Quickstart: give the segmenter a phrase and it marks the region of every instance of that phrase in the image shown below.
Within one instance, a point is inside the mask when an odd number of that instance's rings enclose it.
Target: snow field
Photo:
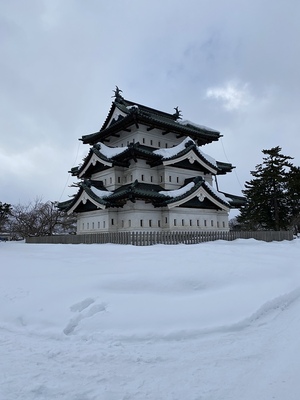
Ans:
[[[64,399],[75,400],[187,399],[191,400],[216,399],[281,399],[298,400],[300,396],[300,338],[300,269],[299,265],[300,241],[264,243],[253,240],[239,240],[232,242],[220,241],[195,245],[157,246],[143,247],[111,245],[33,245],[9,242],[0,244],[0,400]]]

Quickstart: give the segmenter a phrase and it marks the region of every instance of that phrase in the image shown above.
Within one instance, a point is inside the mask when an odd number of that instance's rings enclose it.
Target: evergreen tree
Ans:
[[[300,233],[300,168],[298,167],[292,166],[288,175],[288,196],[290,208],[290,213],[291,225],[296,233]]]
[[[6,225],[7,222],[9,217],[11,214],[12,208],[10,204],[0,202],[0,231],[2,231],[6,229],[5,225]]]
[[[237,218],[238,222],[242,224],[245,229],[256,230],[256,229],[275,230],[286,230],[289,226],[291,218],[291,205],[288,198],[288,194],[289,190],[288,185],[289,174],[292,167],[291,161],[292,157],[286,156],[281,154],[281,148],[278,146],[268,150],[261,151],[265,156],[262,163],[257,165],[255,171],[251,171],[251,174],[254,178],[246,182],[244,193],[246,200],[246,204],[240,208],[241,213]]]

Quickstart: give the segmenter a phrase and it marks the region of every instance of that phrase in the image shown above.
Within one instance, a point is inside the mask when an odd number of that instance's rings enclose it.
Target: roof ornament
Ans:
[[[175,120],[180,119],[181,119],[182,113],[181,115],[181,110],[178,109],[178,106],[173,109],[175,109],[175,113],[173,115],[175,118]]]
[[[124,99],[121,94],[122,92],[122,91],[116,84],[116,89],[112,91],[114,92],[114,96],[111,96],[115,98],[115,101],[120,102],[121,100],[125,100]]]

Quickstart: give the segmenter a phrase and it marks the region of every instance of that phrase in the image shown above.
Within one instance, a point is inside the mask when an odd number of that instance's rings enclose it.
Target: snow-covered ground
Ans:
[[[253,240],[238,240],[233,242],[220,241],[195,245],[187,245],[139,247],[114,245],[34,245],[10,242],[0,243],[0,400],[133,400],[155,399],[170,400],[300,400],[300,241],[266,243]]]

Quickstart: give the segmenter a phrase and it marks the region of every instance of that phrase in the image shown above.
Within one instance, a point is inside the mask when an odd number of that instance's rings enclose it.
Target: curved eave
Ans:
[[[78,169],[77,174],[79,178],[83,177],[87,170],[92,166],[94,167],[96,164],[98,162],[104,166],[107,167],[111,167],[114,165],[113,164],[110,160],[95,149],[91,149],[82,166]]]
[[[219,132],[215,131],[206,131],[197,127],[192,128],[178,123],[175,121],[171,121],[163,120],[162,118],[145,115],[141,112],[135,111],[137,112],[131,112],[126,116],[113,124],[98,132],[83,136],[81,140],[85,143],[94,144],[98,141],[101,141],[110,136],[130,127],[131,126],[140,124],[166,131],[171,132],[180,136],[185,137],[189,136],[200,144],[207,144],[218,140],[221,136]]]
[[[210,201],[217,207],[229,213],[230,208],[229,204],[221,199],[217,196],[216,196],[214,192],[210,191],[206,184],[204,180],[199,180],[194,186],[191,190],[180,196],[170,199],[166,201],[166,205],[169,209],[180,206],[196,197],[198,197],[200,204],[206,197]]]
[[[84,135],[80,140],[82,140],[84,144],[94,144],[100,141],[100,142],[104,140],[104,139],[121,131],[125,129],[127,129],[135,123],[135,120],[133,116],[133,113],[130,114],[110,125],[104,129],[102,129],[98,132],[93,133],[88,135]]]
[[[137,115],[138,122],[152,127],[171,132],[183,137],[190,137],[195,140],[201,144],[207,144],[218,140],[221,136],[219,132],[215,131],[206,131],[206,130],[194,127],[194,128],[179,124],[178,122],[170,120],[164,120],[161,118],[155,118],[150,116],[146,116],[142,113]]]
[[[105,209],[107,205],[107,202],[103,199],[99,198],[90,188],[86,187],[81,187],[78,193],[72,202],[73,204],[69,208],[67,212],[69,214],[76,212],[76,208],[80,205],[80,203],[86,204],[88,200],[93,204],[94,204],[97,209]]]
[[[110,121],[112,117],[115,110],[116,106],[115,102],[112,102],[109,112],[101,128],[100,127],[100,131],[105,129]]]
[[[216,161],[218,169],[218,175],[225,175],[227,173],[232,172],[233,169],[236,168],[236,167],[229,163],[219,162],[221,161]]]
[[[184,150],[180,152],[176,155],[165,160],[161,160],[164,166],[175,164],[187,159],[192,165],[194,162],[198,162],[201,166],[212,174],[217,174],[218,170],[214,165],[210,163],[196,150],[194,145],[190,146],[189,146]]]
[[[221,208],[225,210],[225,211],[229,211],[231,207],[230,208],[230,203],[226,200],[225,200],[218,196],[218,193],[223,197],[224,195],[222,192],[217,192],[216,190],[212,190],[210,186],[206,181],[203,186],[207,194],[207,198],[217,205]]]
[[[73,199],[71,199],[63,202],[59,202],[56,206],[60,211],[67,211],[72,204],[73,203]]]
[[[242,196],[238,196],[231,194],[227,194],[229,193],[222,192],[229,200],[229,201],[231,208],[239,208],[245,205],[246,203],[246,198]]]

